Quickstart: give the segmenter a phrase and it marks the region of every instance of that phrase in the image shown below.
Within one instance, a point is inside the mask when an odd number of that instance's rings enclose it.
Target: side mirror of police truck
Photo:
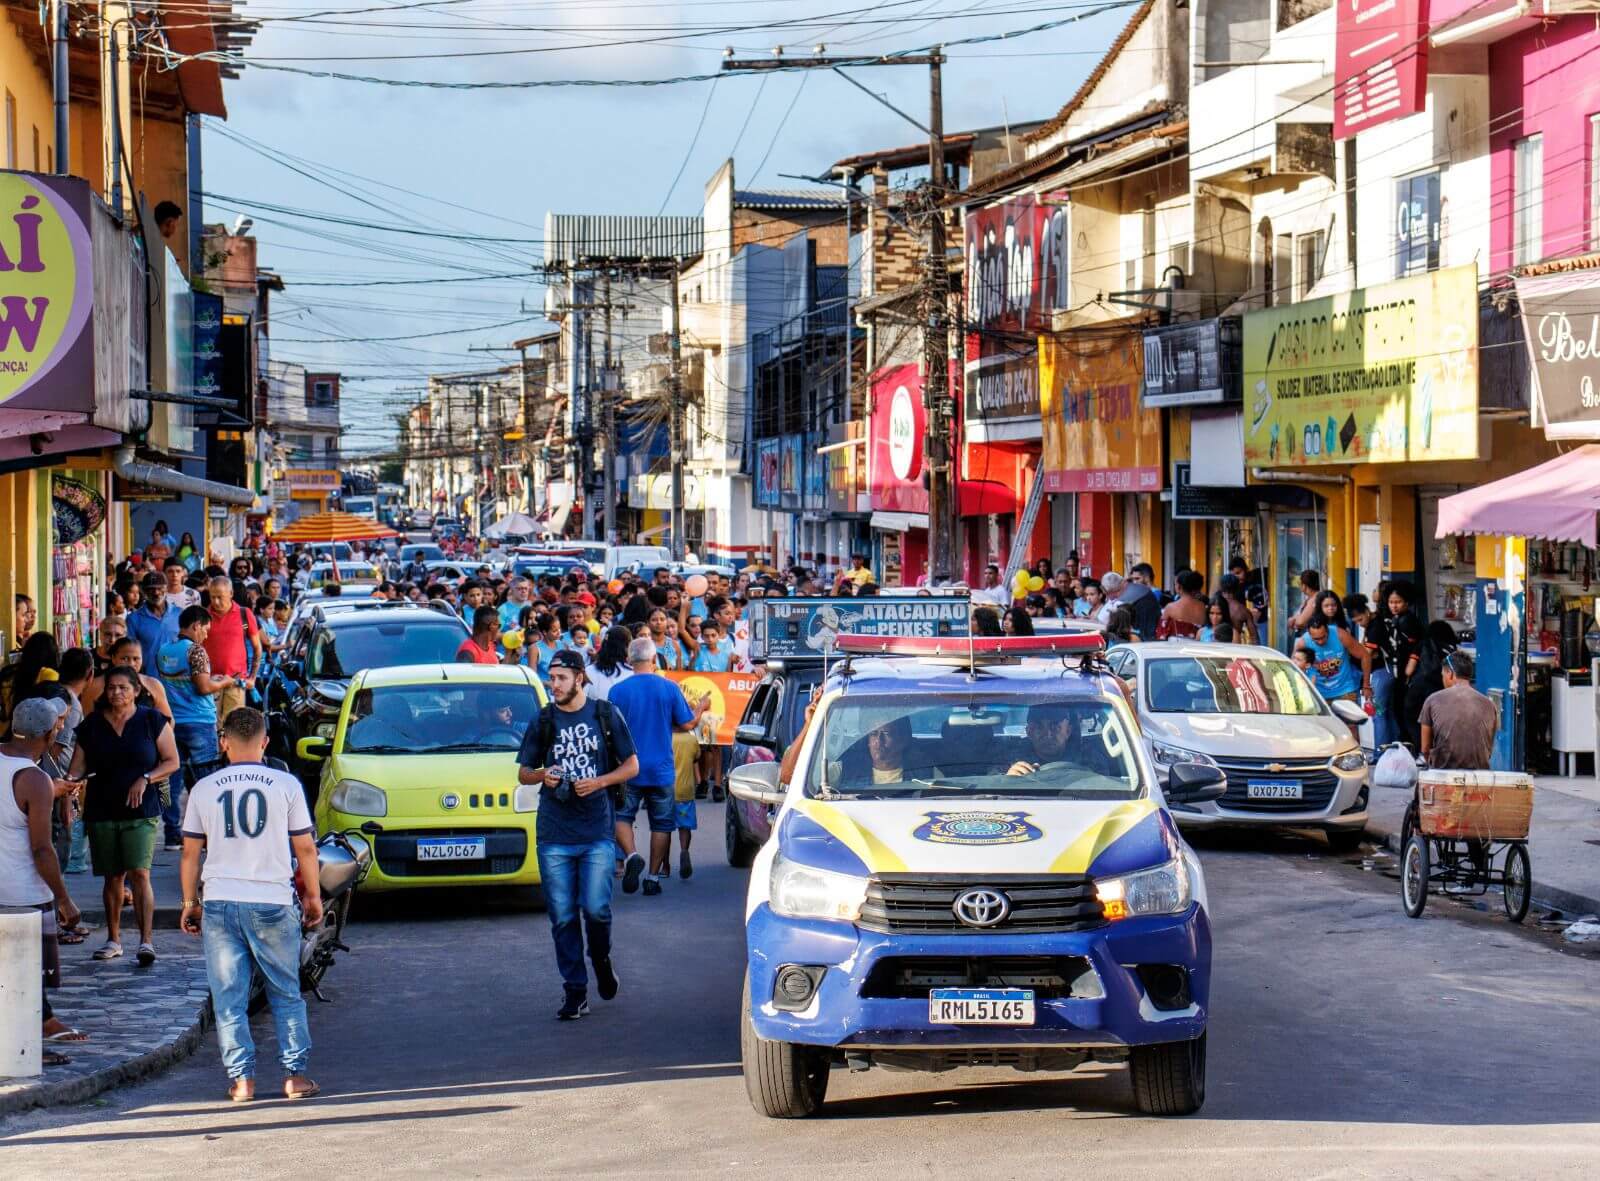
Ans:
[[[776,740],[763,726],[757,723],[746,723],[738,726],[735,731],[735,741],[740,744],[752,747],[757,747],[772,750],[776,749]]]
[[[728,784],[729,791],[735,798],[769,806],[781,806],[787,794],[779,784],[779,763],[767,761],[746,764],[730,772]]]
[[[1207,764],[1188,762],[1174,764],[1170,769],[1167,788],[1165,794],[1169,803],[1191,804],[1217,800],[1225,794],[1227,786],[1225,774],[1218,768]]]

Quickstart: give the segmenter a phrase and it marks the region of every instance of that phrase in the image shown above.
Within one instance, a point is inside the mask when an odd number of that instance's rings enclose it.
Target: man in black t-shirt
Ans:
[[[610,1000],[620,985],[611,963],[610,930],[615,849],[612,788],[622,786],[638,774],[639,762],[625,722],[606,700],[589,699],[584,688],[586,676],[582,655],[565,649],[551,656],[549,678],[552,704],[545,706],[530,723],[518,755],[520,784],[541,786],[536,832],[536,850],[565,996],[556,1018],[573,1021],[588,1012],[587,977],[583,961],[585,933],[600,997]]]

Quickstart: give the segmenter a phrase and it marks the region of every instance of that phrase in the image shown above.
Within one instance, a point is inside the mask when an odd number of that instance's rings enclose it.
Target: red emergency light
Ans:
[[[841,633],[836,640],[837,650],[846,655],[899,656],[929,658],[998,658],[1003,659],[1094,654],[1105,650],[1104,634],[1098,630],[1086,630],[1028,636],[982,637],[916,637]]]

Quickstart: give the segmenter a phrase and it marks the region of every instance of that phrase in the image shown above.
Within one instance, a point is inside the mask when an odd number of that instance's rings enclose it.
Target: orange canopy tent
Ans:
[[[273,534],[273,539],[282,543],[330,542],[384,539],[398,537],[399,533],[368,517],[337,511],[328,511],[301,518]]]

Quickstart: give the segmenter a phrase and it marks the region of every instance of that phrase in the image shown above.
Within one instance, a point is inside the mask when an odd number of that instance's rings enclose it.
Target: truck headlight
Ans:
[[[1336,771],[1351,772],[1364,770],[1367,764],[1365,754],[1361,749],[1357,748],[1335,756],[1331,761],[1331,765]]]
[[[774,912],[787,917],[816,918],[852,922],[859,916],[867,887],[866,878],[819,869],[791,861],[780,855],[773,860],[769,883],[770,904]]]
[[[1157,766],[1168,767],[1178,763],[1196,763],[1215,766],[1215,762],[1211,756],[1161,742],[1152,740],[1150,744],[1152,759]]]
[[[513,803],[514,811],[518,813],[526,813],[538,811],[540,788],[539,783],[525,784],[519,783],[513,795]]]
[[[1180,856],[1162,865],[1121,876],[1096,879],[1095,888],[1107,919],[1113,921],[1135,916],[1160,915],[1179,913],[1186,909],[1192,900],[1191,884],[1186,867]]]
[[[350,815],[381,817],[387,814],[387,802],[385,793],[379,788],[366,782],[352,779],[341,779],[335,786],[330,798],[330,805],[334,810]]]

